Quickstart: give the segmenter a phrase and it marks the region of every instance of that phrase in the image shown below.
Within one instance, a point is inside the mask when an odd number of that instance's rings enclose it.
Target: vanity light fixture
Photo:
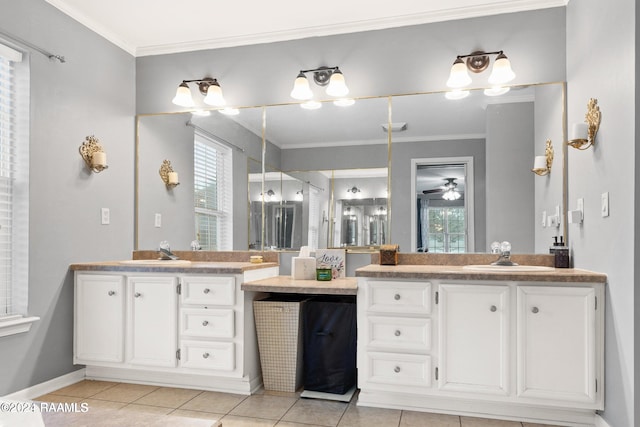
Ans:
[[[295,200],[299,201],[303,201],[304,196],[302,188],[301,190],[297,191],[295,196]]]
[[[480,73],[488,68],[490,61],[490,55],[497,55],[495,59],[491,74],[487,80],[491,85],[498,86],[502,85],[514,79],[516,75],[511,68],[510,62],[503,51],[488,52],[476,51],[466,55],[458,55],[451,68],[450,74],[446,84],[450,87],[458,89],[470,85],[472,81],[468,71],[475,73]]]
[[[554,152],[551,140],[547,138],[545,149],[545,156],[536,156],[534,160],[534,167],[531,171],[538,175],[543,176],[548,175],[550,172],[554,157]]]
[[[87,136],[79,148],[79,152],[88,168],[95,173],[99,173],[108,168],[106,160],[106,154],[96,137],[92,135],[93,136]]]
[[[195,104],[188,83],[196,83],[201,94],[205,96],[204,101],[206,104],[217,107],[223,107],[226,103],[221,88],[216,78],[205,77],[205,79],[185,80],[179,85],[175,96],[172,101],[176,105],[184,107],[193,107]]]
[[[595,139],[600,126],[601,116],[600,110],[597,104],[597,99],[592,98],[588,101],[587,108],[587,112],[585,116],[585,123],[574,123],[567,144],[574,148],[581,150],[584,150],[595,144]]]
[[[165,159],[162,164],[159,170],[160,175],[162,180],[168,188],[173,188],[179,185],[178,177],[178,173],[173,170],[172,166],[170,161]]]
[[[267,193],[260,193],[260,194],[265,201],[275,201],[274,198],[275,198],[275,194],[274,190],[270,189],[265,192]]]
[[[292,98],[299,100],[310,100],[313,96],[306,73],[313,73],[313,78],[315,83],[320,86],[326,86],[326,94],[333,97],[345,97],[349,92],[344,76],[338,67],[329,67],[323,66],[318,68],[305,70],[301,70],[295,79],[294,86],[290,94]]]

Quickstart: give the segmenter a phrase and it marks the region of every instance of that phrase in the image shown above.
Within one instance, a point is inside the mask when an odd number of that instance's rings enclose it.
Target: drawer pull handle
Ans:
[[[202,323],[203,326],[206,326],[210,323],[206,320],[204,320]]]
[[[114,296],[116,293],[115,291],[111,290],[108,292],[109,297],[110,296]]]
[[[400,294],[395,294],[394,297],[395,300],[400,300],[401,297]]]
[[[203,353],[202,357],[206,359],[209,358],[210,354],[208,352],[204,352],[206,353]]]
[[[394,334],[397,338],[398,337],[401,335],[401,331],[400,330],[396,330]]]
[[[497,311],[497,307],[494,305],[493,304],[490,308],[491,313],[492,312],[496,312]]]
[[[134,295],[135,298],[138,298],[142,296],[142,294],[138,292],[137,291]]]
[[[533,307],[531,311],[535,314],[539,312],[539,311],[538,307]]]
[[[398,366],[397,365],[394,369],[395,374],[396,373],[399,373],[401,370],[402,369]]]
[[[206,294],[210,293],[210,289],[208,288],[206,288],[202,291]]]

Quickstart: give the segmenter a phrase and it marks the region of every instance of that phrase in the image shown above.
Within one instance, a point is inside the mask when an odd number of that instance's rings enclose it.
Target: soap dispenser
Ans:
[[[561,235],[558,243],[557,241],[557,237],[553,237],[556,241],[554,244],[552,253],[554,254],[555,266],[557,268],[569,268],[570,266],[569,252],[569,248],[564,245],[563,238]]]

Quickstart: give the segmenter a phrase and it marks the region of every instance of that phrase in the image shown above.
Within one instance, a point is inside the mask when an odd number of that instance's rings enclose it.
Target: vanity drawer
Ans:
[[[227,342],[186,341],[182,341],[181,350],[181,366],[185,368],[203,369],[229,371],[235,370],[235,350],[234,343]]]
[[[235,333],[234,326],[234,311],[231,309],[182,309],[180,320],[180,332],[181,336],[199,337],[206,338],[233,338]]]
[[[222,305],[233,306],[235,303],[235,277],[183,277],[182,282],[181,303],[186,304],[211,305]]]
[[[367,371],[365,374],[365,381],[369,383],[374,383],[388,385],[404,386],[427,387],[431,387],[432,383],[431,376],[431,357],[424,355],[413,355],[367,352]]]
[[[406,282],[384,281],[375,281],[369,282],[366,304],[368,312],[422,315],[429,315],[431,312],[431,284],[428,282]]]
[[[425,353],[429,352],[431,348],[432,333],[431,322],[430,318],[408,318],[390,317],[368,316],[368,331],[367,344],[369,349],[375,349],[385,351],[405,351]]]

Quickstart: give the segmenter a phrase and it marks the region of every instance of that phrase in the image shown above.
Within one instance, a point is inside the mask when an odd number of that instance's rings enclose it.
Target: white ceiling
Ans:
[[[561,6],[567,5],[568,0],[405,0],[391,2],[384,0],[326,0],[315,2],[295,0],[272,0],[268,1],[240,0],[213,1],[207,0],[45,0],[50,4],[135,56],[142,56],[253,44],[387,28]]]

